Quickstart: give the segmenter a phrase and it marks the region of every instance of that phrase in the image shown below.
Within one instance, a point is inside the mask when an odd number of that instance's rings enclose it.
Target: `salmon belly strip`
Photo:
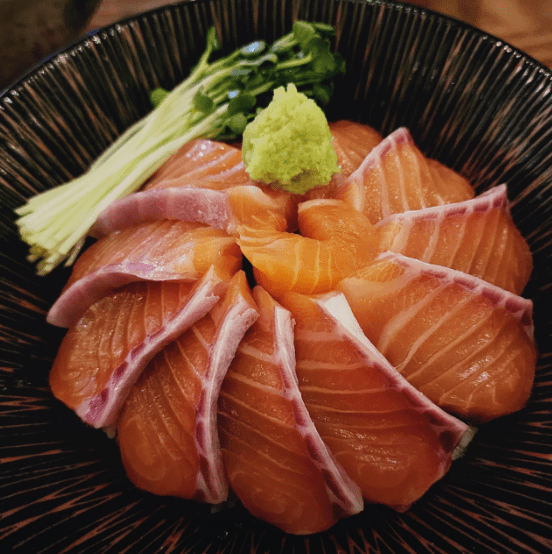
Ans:
[[[411,386],[367,340],[354,317],[343,294],[334,292],[313,297],[294,293],[285,294],[281,303],[289,309],[296,323],[295,332],[296,370],[302,398],[323,440],[353,480],[359,485],[366,500],[404,510],[423,495],[449,469],[454,451],[468,430],[466,425],[441,410]]]
[[[536,352],[533,339],[532,308],[531,302],[467,274],[422,262],[396,254],[381,254],[375,262],[338,284],[337,289],[344,293],[365,334],[410,383],[442,408],[471,422],[482,423],[523,408],[528,399],[535,374]]]
[[[305,534],[319,532],[329,528],[341,517],[352,515],[362,510],[363,502],[359,489],[344,472],[322,441],[301,398],[295,373],[295,355],[293,343],[293,326],[290,313],[274,301],[264,289],[256,286],[254,294],[261,316],[248,331],[241,343],[224,380],[219,400],[219,433],[224,461],[231,487],[246,508],[254,515],[290,533]]]
[[[241,266],[241,253],[235,239],[224,232],[201,224],[166,220],[151,223],[135,226],[102,238],[86,250],[76,262],[71,275],[60,296],[49,311],[48,320],[51,324],[68,327],[75,323],[88,307],[117,287],[136,281],[165,281],[174,280],[194,282],[201,278],[212,265],[224,280],[229,280]]]
[[[64,337],[50,373],[50,385],[54,395],[72,409],[87,423],[97,428],[115,425],[124,402],[130,390],[147,364],[161,349],[208,312],[225,292],[227,285],[212,268],[198,283],[170,282],[142,282],[130,284],[115,291],[92,305]]]
[[[224,300],[156,356],[132,389],[118,424],[118,437],[122,458],[128,477],[137,486],[158,495],[169,495],[216,504],[226,500],[228,489],[216,429],[216,405],[221,383],[242,337],[259,315],[247,285],[244,272],[238,272],[230,283]]]
[[[368,154],[358,169],[353,172],[335,192],[334,197],[345,201],[368,217],[373,224],[392,214],[461,201],[473,198],[474,192],[470,184],[458,174],[435,161],[427,159],[415,145],[407,129],[399,128],[388,136]]]
[[[202,223],[223,230],[232,235],[236,235],[238,226],[244,224],[261,228],[270,228],[283,231],[296,226],[296,198],[290,194],[257,185],[243,185],[217,190],[195,186],[175,186],[168,188],[146,190],[134,193],[111,203],[98,217],[92,229],[92,236],[99,237],[138,224],[166,219],[170,219]]]
[[[210,140],[198,140],[185,145],[171,157],[167,163],[147,182],[143,190],[120,199],[110,204],[98,217],[91,231],[92,236],[99,237],[132,225],[164,219],[174,219],[204,223],[235,235],[238,225],[245,224],[282,230],[295,229],[297,196],[288,192],[274,189],[251,180],[245,170],[241,157],[240,147]]]
[[[380,235],[379,250],[396,252],[422,261],[462,271],[519,295],[528,281],[533,267],[531,254],[528,245],[516,227],[508,210],[505,184],[501,185],[471,200],[392,215],[376,224],[376,228]]]

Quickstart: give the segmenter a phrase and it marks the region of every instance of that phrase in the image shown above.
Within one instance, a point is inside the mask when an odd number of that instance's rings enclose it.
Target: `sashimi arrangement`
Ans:
[[[203,138],[186,142],[147,177],[142,189],[108,204],[89,228],[96,241],[77,259],[69,281],[48,314],[48,322],[68,329],[49,377],[53,393],[88,424],[114,433],[129,480],[148,492],[215,504],[237,498],[253,515],[289,533],[308,534],[327,530],[340,519],[362,512],[365,501],[405,511],[443,477],[473,437],[475,426],[521,409],[531,394],[537,355],[533,337],[532,302],[520,296],[532,272],[532,254],[509,214],[506,184],[477,196],[468,181],[451,169],[423,155],[406,129],[400,128],[385,137],[366,125],[350,121],[326,122],[336,172],[322,184],[298,193],[277,182],[253,180],[243,159],[241,144]],[[243,148],[250,152],[258,135],[245,135]],[[311,163],[306,172],[308,178],[318,168]],[[305,110],[302,98],[293,109]]]

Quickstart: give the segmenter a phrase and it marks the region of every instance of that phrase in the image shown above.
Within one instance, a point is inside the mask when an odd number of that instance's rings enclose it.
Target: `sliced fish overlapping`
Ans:
[[[335,292],[313,297],[290,292],[283,296],[282,304],[291,311],[296,323],[295,332],[296,370],[302,397],[322,438],[352,479],[359,485],[366,500],[387,505],[399,510],[404,510],[417,500],[449,469],[454,451],[468,430],[467,425],[442,411],[407,382],[391,365],[363,334],[343,294]]]
[[[54,395],[72,409],[87,423],[98,428],[116,425],[123,404],[130,390],[150,360],[165,346],[210,311],[224,293],[228,285],[212,267],[197,283],[164,281],[160,282],[137,282],[118,289],[92,305],[64,337],[50,373],[50,385]]]
[[[169,495],[217,504],[227,500],[228,487],[219,446],[216,417],[217,400],[221,384],[243,335],[258,317],[258,311],[249,291],[244,272],[238,272],[230,281],[226,295],[223,300],[154,358],[131,391],[118,424],[118,437],[122,458],[129,478],[139,487],[159,495]]]
[[[383,355],[420,391],[442,408],[473,423],[482,423],[521,409],[527,403],[533,383],[537,356],[533,337],[532,302],[465,273],[426,263],[394,253],[383,253],[371,264],[339,283],[337,289],[344,293],[363,331]]]
[[[359,488],[344,471],[328,450],[317,431],[302,400],[296,377],[293,325],[290,313],[274,301],[265,290],[258,286],[252,291],[260,311],[260,318],[250,329],[240,344],[223,384],[219,401],[219,431],[223,456],[231,487],[248,510],[254,515],[277,526],[287,532],[298,534],[308,534],[326,530],[339,519],[362,511],[363,502]]]

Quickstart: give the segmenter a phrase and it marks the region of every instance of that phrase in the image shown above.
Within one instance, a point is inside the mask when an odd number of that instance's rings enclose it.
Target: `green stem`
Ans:
[[[245,122],[253,116],[258,107],[250,102],[233,104],[232,121],[228,117],[229,93],[236,91],[255,97],[271,90],[277,83],[291,80],[295,83],[305,85],[322,82],[334,75],[313,70],[313,53],[303,54],[293,32],[276,40],[268,51],[263,47],[246,52],[241,48],[211,63],[208,58],[219,47],[214,29],[209,29],[206,48],[188,77],[164,98],[157,108],[127,129],[111,146],[92,163],[90,169],[78,178],[29,199],[25,205],[16,209],[20,234],[30,247],[30,259],[41,260],[38,264],[38,273],[45,274],[68,256],[71,262],[82,246],[85,236],[101,211],[114,200],[138,189],[177,149],[190,140],[215,136],[227,128],[230,136],[235,137],[242,127],[236,124],[236,110],[242,109]],[[196,108],[198,91],[212,100],[216,110],[208,115]],[[314,28],[314,36],[322,37],[327,30]],[[238,75],[232,70],[247,67]],[[211,106],[208,101],[202,105]]]

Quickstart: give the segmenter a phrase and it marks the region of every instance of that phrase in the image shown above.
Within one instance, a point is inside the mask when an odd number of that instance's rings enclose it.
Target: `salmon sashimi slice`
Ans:
[[[473,199],[457,203],[395,214],[379,222],[376,227],[381,234],[380,250],[396,252],[426,262],[466,272],[516,294],[520,294],[528,281],[532,270],[532,256],[528,245],[516,227],[508,210],[506,185],[501,185]]]
[[[145,183],[145,189],[156,189],[187,185],[200,186],[204,188],[220,189],[238,185],[248,185],[253,184],[243,165],[240,146],[207,139],[201,139],[187,143],[171,156],[168,161]]]
[[[244,226],[239,227],[240,236],[238,242],[244,255],[252,265],[257,282],[278,298],[284,292],[292,291],[307,294],[316,294],[331,291],[339,281],[372,261],[378,253],[379,235],[376,229],[364,215],[342,201],[330,199],[316,199],[300,203],[298,208],[299,234],[276,232],[266,229],[254,229]]]
[[[368,153],[383,140],[383,136],[373,128],[365,124],[347,120],[341,120],[329,123],[330,131],[333,138],[333,144],[336,151],[338,162],[343,176],[347,177],[358,168]]]
[[[322,438],[352,479],[359,485],[366,501],[387,505],[401,511],[405,510],[447,472],[456,453],[472,435],[467,425],[441,410],[409,384],[390,364],[364,335],[343,294],[334,292],[313,297],[289,292],[282,299],[282,304],[290,310],[296,323],[295,331],[296,369],[301,395]]]
[[[293,195],[286,194],[255,185],[244,185],[219,190],[190,186],[185,186],[146,190],[134,193],[113,202],[99,215],[91,231],[92,236],[99,237],[138,224],[165,219],[169,219],[203,223],[222,230],[232,235],[237,234],[237,227],[242,224],[264,228],[271,228],[281,231],[296,227],[296,201]]]
[[[240,228],[239,245],[243,254],[251,263],[256,282],[277,298],[286,291],[295,291],[309,294],[331,290],[346,275],[355,271],[352,267],[343,268],[339,254],[332,246],[331,241],[320,241],[292,233]]]
[[[322,198],[331,198],[334,192],[361,164],[368,153],[383,140],[382,135],[370,126],[356,122],[344,120],[329,123],[330,132],[332,137],[332,145],[337,156],[337,161],[340,171],[332,177],[328,185],[311,189],[306,193],[305,198],[309,199]]]
[[[300,235],[322,241],[331,241],[342,255],[347,257],[348,264],[356,268],[363,267],[372,261],[380,250],[380,234],[376,228],[363,213],[359,212],[342,200],[330,199],[321,199],[302,202],[298,207],[298,223]]]
[[[296,208],[299,196],[255,182],[249,178],[241,158],[241,147],[204,139],[187,143],[170,158],[148,181],[143,190],[115,201],[100,214],[91,230],[91,236],[99,237],[132,225],[164,219],[175,219],[205,223],[235,235],[239,224],[253,225],[281,230],[296,230]]]
[[[362,240],[362,237],[370,237],[375,234],[375,227],[366,216],[342,200],[334,199],[316,199],[302,202],[298,206],[298,226],[300,235],[319,240],[329,240],[337,238],[348,241],[352,240],[356,242]]]
[[[386,253],[379,256],[375,262],[340,282],[336,288],[344,293],[364,333],[408,381],[440,407],[473,423],[482,423],[521,409],[529,398],[535,373],[536,353],[533,339],[532,302],[476,278],[454,270],[421,262],[398,254]]]
[[[341,517],[352,515],[362,510],[363,502],[360,490],[339,465],[321,439],[307,411],[298,387],[295,366],[293,324],[290,313],[281,306],[261,287],[256,286],[253,293],[261,315],[242,340],[223,383],[218,404],[219,438],[230,486],[247,509],[255,516],[293,534],[308,534],[327,530]]]
[[[115,291],[92,305],[75,325],[69,329],[62,342],[50,374],[50,385],[54,395],[72,409],[87,423],[97,428],[115,425],[124,402],[130,390],[143,370],[156,353],[210,311],[226,291],[228,283],[221,279],[212,267],[198,283],[174,282],[141,282],[129,284]]]
[[[286,291],[292,291],[308,294],[316,294],[332,290],[339,281],[357,270],[358,259],[350,255],[350,249],[344,249],[339,241],[325,240],[318,240],[291,233],[240,227],[240,236],[238,240],[242,252],[252,265],[255,278],[260,285],[277,298]],[[372,258],[376,255],[374,250]]]
[[[363,162],[335,192],[335,197],[344,200],[360,211],[366,214],[373,224],[392,214],[466,200],[474,197],[474,191],[469,182],[450,169],[443,166],[434,160],[429,160],[420,152],[406,128],[399,128],[387,137],[367,155]]]
[[[60,296],[49,311],[48,322],[63,327],[68,327],[74,324],[91,305],[117,287],[140,280],[160,281],[164,280],[197,281],[213,265],[224,280],[229,280],[241,266],[242,256],[235,239],[224,232],[201,224],[178,221],[162,220],[157,222],[135,226],[103,237],[86,250],[75,263],[72,273]]]
[[[208,314],[170,344],[153,359],[132,390],[122,412],[118,427],[118,438],[123,462],[128,476],[138,487],[159,495],[169,495],[216,504],[227,500],[228,488],[217,434],[216,409],[221,383],[242,337],[258,316],[258,311],[252,298],[243,272],[238,272],[231,280],[224,300],[215,306]]]
[[[253,216],[259,213],[266,215],[268,211],[275,211],[278,217],[284,217],[287,221],[287,228],[292,231],[296,229],[296,208],[299,196],[283,190],[274,188],[251,180],[245,169],[241,155],[241,144],[233,145],[211,140],[203,139],[185,145],[171,157],[167,163],[145,184],[145,191],[184,187],[218,190],[238,188],[235,192],[226,192],[230,209],[230,217],[243,224],[252,224]],[[233,234],[236,228],[230,220],[227,227]],[[255,193],[251,187],[256,187]],[[261,227],[268,227],[265,223]]]

